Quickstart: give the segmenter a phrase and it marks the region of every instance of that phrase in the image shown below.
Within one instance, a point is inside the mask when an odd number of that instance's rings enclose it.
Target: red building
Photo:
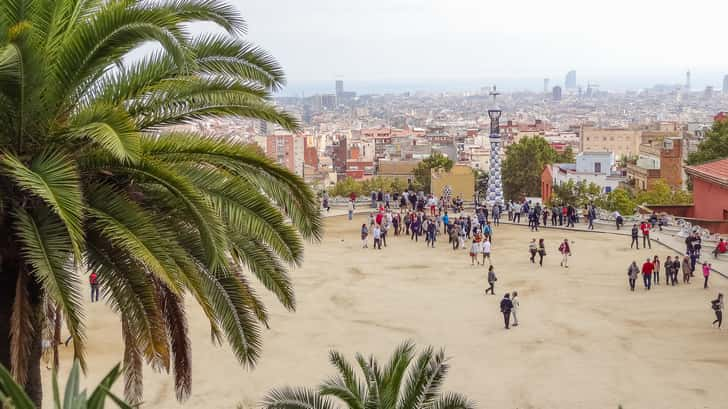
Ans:
[[[550,164],[546,164],[542,172],[541,177],[541,199],[544,204],[549,204],[552,197],[553,187],[553,178],[552,167]]]
[[[693,185],[694,204],[693,217],[703,219],[724,220],[728,220],[728,158],[693,166],[689,166],[685,168],[686,173],[692,177]]]

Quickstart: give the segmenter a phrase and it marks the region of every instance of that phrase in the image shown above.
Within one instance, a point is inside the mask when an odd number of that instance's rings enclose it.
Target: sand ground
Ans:
[[[286,312],[272,297],[266,296],[272,319],[259,364],[252,372],[241,369],[228,349],[213,347],[209,340],[209,328],[199,310],[191,304],[188,309],[193,350],[193,393],[185,408],[234,408],[238,402],[251,409],[273,387],[288,385],[313,386],[334,373],[327,360],[327,352],[334,347],[352,357],[355,352],[374,353],[383,361],[402,340],[411,339],[421,346],[444,347],[451,358],[451,370],[444,389],[466,394],[483,408],[616,408],[619,403],[626,408],[728,408],[728,332],[711,329],[712,313],[708,302],[720,291],[728,291],[728,281],[715,275],[710,290],[702,290],[702,281],[676,287],[657,286],[653,291],[628,292],[626,270],[629,263],[657,253],[663,260],[674,252],[655,244],[652,250],[628,250],[629,239],[606,234],[568,233],[574,254],[569,270],[560,268],[556,247],[566,233],[549,229],[533,235],[525,227],[502,226],[495,231],[492,260],[499,277],[495,296],[484,296],[486,267],[471,267],[467,251],[453,251],[444,240],[433,250],[404,238],[390,237],[390,247],[380,251],[361,249],[358,230],[366,216],[358,215],[352,223],[340,217],[327,219],[324,241],[307,246],[304,265],[293,272],[299,309],[294,313]],[[122,355],[118,318],[101,303],[88,305],[89,381],[96,382]],[[147,372],[145,380],[146,407],[177,409],[171,377]],[[517,289],[521,296],[520,327],[505,332],[498,306],[501,294]],[[527,245],[531,237],[545,237],[549,253],[541,270],[528,262]],[[65,351],[62,367],[67,370],[70,358]]]

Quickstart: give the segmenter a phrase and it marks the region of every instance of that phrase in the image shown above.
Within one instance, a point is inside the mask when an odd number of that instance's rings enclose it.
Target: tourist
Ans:
[[[389,192],[386,192],[384,195],[384,206],[386,209],[390,209],[390,206],[391,196]]]
[[[511,201],[509,201],[506,206],[507,208],[507,213],[508,221],[512,221],[513,219],[513,202]]]
[[[708,284],[709,278],[711,271],[711,264],[709,264],[705,262],[704,261],[702,265],[702,269],[704,280],[704,289],[708,289]]]
[[[418,242],[419,236],[421,233],[421,222],[419,217],[413,217],[411,224],[411,240],[415,240],[415,242]]]
[[[574,208],[572,205],[568,205],[567,210],[566,217],[567,215],[567,226],[565,227],[575,227],[574,225],[574,221],[576,217]]]
[[[451,245],[452,243],[453,250],[457,250],[459,243],[458,237],[459,233],[459,228],[457,223],[454,223],[450,228],[449,234],[449,238]]]
[[[385,221],[380,227],[380,233],[381,243],[386,249],[387,245],[387,240],[386,242],[387,233],[389,229],[389,224],[385,219]]]
[[[589,223],[588,227],[590,230],[594,230],[594,226],[593,223],[596,218],[596,210],[594,206],[590,206],[588,210],[588,219]]]
[[[89,281],[91,292],[91,302],[98,302],[99,296],[99,291],[98,276],[95,271],[90,273],[89,277]]]
[[[634,291],[635,289],[636,280],[638,276],[640,271],[638,266],[637,265],[636,261],[633,261],[631,265],[629,266],[628,271],[628,278],[631,291]]]
[[[513,204],[513,222],[518,224],[520,223],[521,211],[521,205],[517,202]]]
[[[631,236],[632,240],[631,243],[630,248],[633,248],[636,244],[636,249],[639,250],[639,243],[638,238],[639,230],[637,224],[633,224],[633,227],[631,231]]]
[[[442,220],[445,234],[446,233],[448,233],[450,225],[449,222],[449,216],[447,211],[445,211],[443,217],[442,215]]]
[[[545,228],[547,226],[548,216],[549,211],[547,207],[544,207],[544,209],[542,213],[542,223]]]
[[[485,291],[486,296],[490,290],[492,296],[493,294],[494,296],[494,285],[497,280],[497,278],[492,265],[489,266],[489,267],[487,279],[489,286]]]
[[[481,241],[480,235],[477,235],[473,237],[473,238],[470,251],[471,263],[471,265],[481,264],[478,260],[478,256],[480,255],[481,251],[481,245],[480,241]]]
[[[492,214],[493,222],[495,226],[499,226],[500,222],[501,214],[501,207],[499,203],[495,203],[492,210]],[[487,221],[487,213],[486,215],[486,223]]]
[[[373,191],[371,193],[371,208],[377,209],[377,193]]]
[[[539,261],[539,266],[542,267],[543,263],[543,259],[546,254],[546,252],[545,243],[543,238],[539,239],[538,247]]]
[[[677,255],[673,258],[672,279],[672,285],[674,286],[678,284],[678,275],[680,270],[681,264],[679,255]]]
[[[511,313],[513,308],[513,304],[508,293],[506,293],[500,303],[500,309],[504,317],[505,329],[510,329],[509,322]]]
[[[655,285],[659,285],[660,277],[660,263],[659,256],[655,255],[652,262],[654,267],[653,276],[653,282]],[[669,284],[670,280],[672,265],[671,257],[669,255],[665,262],[665,278],[666,284]]]
[[[362,248],[367,248],[368,246],[367,242],[369,231],[369,230],[366,224],[362,224],[361,230]]]
[[[728,250],[728,242],[727,242],[722,238],[720,238],[719,241],[716,246],[712,253],[713,253],[714,257],[717,258],[719,254],[723,254],[727,252]]]
[[[652,281],[651,279],[654,266],[651,261],[648,257],[646,261],[643,265],[642,268],[643,279],[644,285],[646,290],[650,290]]]
[[[513,305],[511,313],[512,313],[513,321],[513,326],[518,326],[519,324],[517,315],[520,305],[518,297],[518,292],[514,291],[512,296],[511,301]]]
[[[392,219],[392,224],[394,228],[394,233],[395,237],[400,235],[401,227],[401,215],[400,213],[396,213]]]
[[[482,255],[482,264],[485,265],[485,259],[487,258],[489,262],[489,264],[492,264],[491,259],[491,242],[488,237],[485,237],[484,240],[481,245]]]
[[[354,202],[351,200],[349,200],[348,205],[348,220],[351,221],[353,217],[354,206]]]
[[[717,299],[711,300],[711,306],[715,314],[716,318],[712,324],[714,328],[717,323],[717,328],[721,330],[722,324],[722,314],[724,307],[723,294],[719,292]]]
[[[428,199],[427,204],[429,207],[431,216],[436,216],[437,200],[432,194]]]
[[[560,265],[565,268],[568,268],[568,257],[571,256],[571,252],[569,244],[568,239],[564,239],[564,240],[560,245],[558,249],[562,256],[562,259]]]
[[[616,211],[612,214],[615,219],[617,229],[618,231],[623,224],[623,218],[619,212],[620,211]]]
[[[532,264],[535,264],[535,257],[537,253],[538,250],[536,240],[534,237],[529,244],[528,248],[529,250],[530,256],[530,260]]]
[[[322,206],[328,213],[330,210],[329,201],[329,197],[328,192],[324,191],[322,194]]]
[[[465,220],[461,217],[459,226],[458,237],[458,248],[465,250],[465,241],[467,233],[466,232],[467,226],[466,228]]]
[[[381,228],[378,224],[374,226],[373,233],[373,240],[374,242],[373,249],[377,249],[381,250],[382,243],[381,240]]]
[[[427,226],[427,245],[433,248],[435,247],[435,244],[437,232],[437,225],[435,220],[429,219],[429,222]]]
[[[685,284],[689,284],[692,273],[690,262],[690,260],[688,256],[684,256],[682,262],[683,281]]]
[[[648,248],[648,246],[651,250],[650,233],[650,224],[645,221],[644,220],[641,224],[640,229],[642,231],[643,243],[643,248]]]

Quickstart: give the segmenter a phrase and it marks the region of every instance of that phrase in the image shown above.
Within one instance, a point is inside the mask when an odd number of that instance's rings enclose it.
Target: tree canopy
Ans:
[[[512,144],[506,148],[506,154],[502,166],[502,180],[505,198],[513,200],[518,199],[521,195],[530,196],[541,196],[541,181],[540,177],[545,165],[555,163],[561,158],[543,137],[536,137],[523,137],[518,143]]]
[[[433,152],[431,156],[421,161],[414,170],[415,180],[417,187],[429,193],[431,189],[431,170],[439,170],[450,171],[455,163],[452,160],[440,152]]]
[[[715,160],[726,158],[728,157],[728,120],[714,122],[711,129],[707,131],[703,140],[698,146],[698,151],[688,154],[687,165],[697,165]]]

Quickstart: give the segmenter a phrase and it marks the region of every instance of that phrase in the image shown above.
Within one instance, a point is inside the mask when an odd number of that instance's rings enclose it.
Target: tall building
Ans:
[[[691,89],[691,72],[688,70],[686,73],[686,79],[685,86],[687,91],[689,92]]]
[[[292,172],[302,177],[304,176],[305,144],[305,136],[288,133],[276,133],[267,136],[266,145],[266,152],[267,156],[277,163],[285,167]]]
[[[728,94],[728,75],[725,75],[723,79],[723,82],[722,91],[724,94]]]
[[[576,72],[575,70],[572,70],[567,73],[565,80],[565,88],[568,89],[574,89],[577,87]]]
[[[344,84],[343,80],[336,80],[335,83],[336,96],[339,97],[341,97],[344,92]]]
[[[548,94],[550,88],[549,87],[549,78],[544,78],[543,82],[544,90],[544,94]]]
[[[562,97],[562,88],[559,86],[554,86],[552,92],[552,99],[555,101],[561,101]]]
[[[713,93],[713,87],[711,86],[706,86],[705,90],[704,91],[704,99],[708,100],[712,99]]]

